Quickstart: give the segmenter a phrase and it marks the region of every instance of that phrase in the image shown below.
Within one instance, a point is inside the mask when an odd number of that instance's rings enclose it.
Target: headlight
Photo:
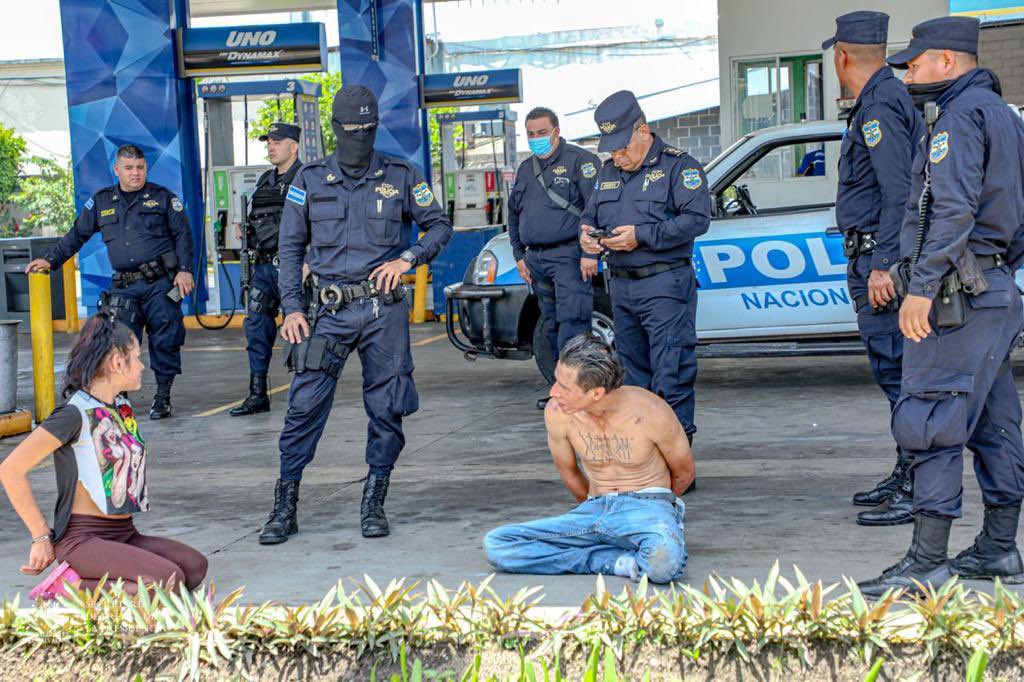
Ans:
[[[498,261],[494,253],[488,250],[483,250],[477,258],[473,274],[473,280],[474,284],[493,284],[496,280]]]

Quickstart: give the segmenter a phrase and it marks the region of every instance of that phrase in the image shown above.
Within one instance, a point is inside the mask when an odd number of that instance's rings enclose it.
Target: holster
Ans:
[[[904,259],[899,261],[889,268],[889,272],[893,282],[897,298],[902,301],[906,297],[908,293],[911,274],[911,266],[910,262]]]
[[[983,267],[974,253],[968,249],[964,249],[956,262],[956,273],[959,278],[959,282],[962,289],[968,295],[977,296],[988,290],[989,284],[983,272]]]
[[[306,336],[301,343],[295,344],[285,341],[284,347],[285,365],[297,375],[310,370],[323,371],[336,380],[339,377],[343,364],[349,353],[349,347],[322,335],[314,335]]]
[[[141,305],[134,299],[105,291],[100,293],[98,303],[98,309],[102,313],[114,316],[117,319],[128,324],[134,324],[141,319],[142,315]]]
[[[966,321],[966,294],[958,273],[954,271],[941,280],[938,294],[935,298],[933,304],[935,315],[936,325],[941,328],[955,328],[961,326]]]

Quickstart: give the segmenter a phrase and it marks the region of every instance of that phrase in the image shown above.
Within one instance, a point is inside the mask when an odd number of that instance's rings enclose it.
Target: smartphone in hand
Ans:
[[[167,297],[173,301],[177,303],[181,302],[183,297],[179,288],[180,287],[174,286],[167,293]]]

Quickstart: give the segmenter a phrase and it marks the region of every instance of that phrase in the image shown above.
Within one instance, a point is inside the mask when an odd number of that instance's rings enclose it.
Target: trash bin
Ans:
[[[32,260],[43,257],[60,238],[55,237],[0,238],[0,318],[18,320],[29,323],[29,297],[28,278],[24,271],[26,265]],[[65,320],[64,299],[64,282],[62,273],[59,269],[51,272],[52,320]]]
[[[17,333],[20,320],[10,320],[0,319],[0,415],[12,412],[16,409],[17,387]]]

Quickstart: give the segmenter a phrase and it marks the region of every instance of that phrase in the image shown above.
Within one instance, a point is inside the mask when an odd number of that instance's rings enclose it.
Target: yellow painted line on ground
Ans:
[[[415,342],[410,345],[414,346],[422,346],[447,338],[447,334],[445,333],[423,339],[419,341]]]
[[[228,410],[236,406],[241,405],[244,400],[239,400],[195,415],[198,417],[207,417],[215,415]],[[290,384],[286,384],[274,388],[268,391],[268,395],[273,395],[288,390]]]

